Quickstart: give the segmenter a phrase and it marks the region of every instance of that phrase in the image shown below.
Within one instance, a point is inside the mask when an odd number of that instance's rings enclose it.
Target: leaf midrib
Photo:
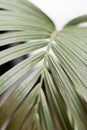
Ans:
[[[48,60],[48,56],[51,48],[52,46],[52,42],[53,42],[56,35],[56,32],[58,31],[54,30],[49,39],[50,39],[48,44],[47,47],[46,52],[44,56],[44,58],[43,65],[41,66],[43,66],[41,74],[40,85],[38,91],[38,93],[37,104],[36,103],[37,108],[36,112],[38,113],[38,109],[40,101],[41,93],[42,85],[44,77],[44,73],[46,68],[46,64]]]

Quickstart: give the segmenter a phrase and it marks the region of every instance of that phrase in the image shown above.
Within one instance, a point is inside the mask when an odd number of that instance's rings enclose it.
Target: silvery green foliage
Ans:
[[[71,21],[67,24],[65,26],[61,31],[57,31],[55,25],[48,16],[35,6],[26,0],[0,0],[0,8],[4,10],[0,10],[0,31],[4,31],[6,32],[0,35],[0,47],[4,47],[2,46],[7,45],[10,47],[0,52],[0,66],[12,60],[30,53],[30,56],[19,63],[12,68],[0,77],[0,95],[1,95],[10,89],[29,71],[29,75],[21,81],[15,89],[8,94],[6,99],[1,103],[0,108],[0,128],[2,129],[5,123],[8,121],[7,125],[6,130],[87,130],[87,112],[83,103],[87,101],[87,27],[81,27],[78,25],[87,21],[87,16],[82,16]],[[23,44],[15,44],[15,43],[23,42]]]

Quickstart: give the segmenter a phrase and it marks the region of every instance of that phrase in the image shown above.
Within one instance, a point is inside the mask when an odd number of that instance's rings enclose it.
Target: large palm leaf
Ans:
[[[86,119],[87,115],[84,103],[87,101],[87,27],[81,27],[77,25],[81,23],[87,22],[87,16],[82,16],[73,20],[66,24],[62,31],[57,31],[55,26],[53,22],[40,10],[32,4],[26,0],[0,0],[0,31],[3,32],[0,36],[0,47],[7,45],[9,45],[9,48],[4,50],[0,52],[0,66],[12,60],[27,54],[30,54],[27,59],[22,61],[4,74],[0,78],[0,93],[1,97],[0,102],[0,126],[1,130],[3,129],[10,130],[86,130],[87,128]]]

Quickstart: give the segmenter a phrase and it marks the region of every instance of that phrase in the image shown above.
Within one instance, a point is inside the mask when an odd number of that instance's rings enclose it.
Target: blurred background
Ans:
[[[49,16],[50,16],[51,19],[55,22],[58,29],[59,30],[62,28],[65,23],[73,18],[74,18],[81,15],[87,14],[87,0],[28,0],[30,1],[36,5],[40,8]]]

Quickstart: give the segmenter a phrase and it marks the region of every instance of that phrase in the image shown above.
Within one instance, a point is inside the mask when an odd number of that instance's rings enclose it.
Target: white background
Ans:
[[[59,31],[67,21],[71,20],[71,19],[84,14],[87,14],[87,0],[28,0],[30,1],[36,5],[44,11],[51,19],[55,22],[58,29]]]

